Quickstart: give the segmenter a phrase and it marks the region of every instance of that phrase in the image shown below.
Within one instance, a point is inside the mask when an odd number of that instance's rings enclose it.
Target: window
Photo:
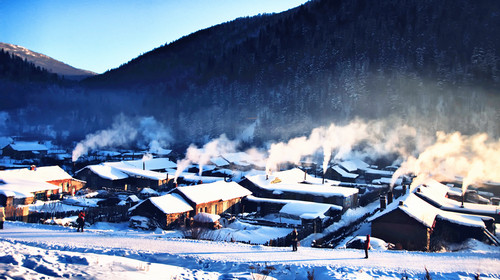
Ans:
[[[214,207],[214,213],[212,214],[218,214],[217,211],[217,204],[215,204]]]

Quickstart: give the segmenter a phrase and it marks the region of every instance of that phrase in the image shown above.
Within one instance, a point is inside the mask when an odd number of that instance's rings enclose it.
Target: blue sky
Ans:
[[[267,13],[280,12],[300,5],[307,0],[154,0],[130,1],[122,0],[0,0],[0,42],[16,44],[52,57],[75,67],[100,73],[118,67],[141,54],[201,29],[241,17]]]

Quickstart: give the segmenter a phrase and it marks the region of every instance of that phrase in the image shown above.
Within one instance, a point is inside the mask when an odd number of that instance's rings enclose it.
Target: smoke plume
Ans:
[[[410,156],[395,173],[393,177],[393,182],[403,174],[414,173],[418,178],[427,177],[439,179],[458,180],[462,179],[462,192],[465,193],[469,185],[486,181],[500,181],[500,144],[500,140],[489,139],[488,135],[483,133],[470,136],[463,135],[459,132],[451,133],[438,132],[436,135],[436,142],[428,147],[416,157]]]
[[[111,128],[99,131],[95,133],[87,135],[84,140],[77,144],[72,153],[72,160],[75,161],[80,157],[88,153],[89,151],[101,148],[111,148],[135,144],[141,147],[150,147],[150,152],[154,152],[163,145],[168,145],[173,139],[168,128],[157,122],[153,117],[131,118],[121,114],[114,121]]]
[[[196,145],[192,144],[187,149],[185,158],[177,162],[177,169],[174,178],[174,182],[177,182],[177,179],[182,172],[192,163],[197,163],[199,166],[199,176],[202,176],[203,166],[209,162],[211,158],[217,157],[225,153],[230,153],[235,152],[237,147],[239,143],[238,141],[233,141],[228,139],[225,134],[223,134],[216,139],[215,139],[205,144],[202,148],[198,148]]]
[[[275,143],[270,146],[266,169],[268,174],[277,168],[280,163],[288,162],[297,164],[304,158],[312,155],[320,151],[323,153],[323,172],[326,172],[331,159],[340,160],[352,158],[371,159],[376,159],[381,156],[392,154],[406,156],[420,146],[416,141],[418,140],[416,130],[406,125],[400,125],[385,121],[369,121],[355,120],[346,125],[337,125],[332,123],[330,126],[316,128],[312,130],[309,136],[305,136],[294,138],[285,143]]]

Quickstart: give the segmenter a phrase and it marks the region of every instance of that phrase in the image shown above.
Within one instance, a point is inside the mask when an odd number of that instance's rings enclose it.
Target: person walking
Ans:
[[[298,235],[298,233],[296,229],[294,229],[291,234],[292,246],[292,251],[297,251]]]
[[[77,221],[77,232],[80,232],[80,229],[82,233],[84,231],[83,227],[84,229],[85,217],[85,213],[82,211],[80,211],[80,212],[76,221]]]
[[[6,215],[5,214],[5,209],[4,207],[0,207],[0,229],[3,229],[4,224]]]
[[[370,235],[368,234],[367,233],[366,237],[364,249],[365,249],[365,257],[367,260],[368,256],[368,252],[370,245]]]

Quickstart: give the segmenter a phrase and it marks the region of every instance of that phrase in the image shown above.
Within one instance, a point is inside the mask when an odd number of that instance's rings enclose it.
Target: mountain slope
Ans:
[[[409,0],[396,3],[387,0],[372,2],[358,0],[336,1],[319,0],[309,2],[295,9],[279,14],[240,19],[197,32],[170,44],[158,48],[133,60],[119,68],[89,79],[84,82],[98,88],[132,89],[137,92],[148,93],[153,102],[147,104],[149,111],[161,111],[172,124],[186,129],[185,133],[192,137],[215,135],[222,132],[237,133],[237,127],[257,119],[257,135],[264,138],[287,137],[291,134],[299,134],[308,127],[355,118],[385,118],[393,116],[406,123],[435,130],[457,129],[469,133],[484,131],[499,136],[500,111],[492,106],[499,105],[500,71],[500,37],[492,35],[500,31],[500,1],[423,1]],[[194,125],[211,119],[213,126]],[[230,123],[220,123],[217,118],[222,118]]]
[[[35,65],[45,69],[50,72],[63,76],[68,79],[76,80],[80,80],[86,78],[96,75],[96,73],[89,71],[75,68],[60,61],[54,59],[48,56],[30,50],[21,46],[10,44],[0,42],[0,49],[20,57],[27,60]]]
[[[202,142],[224,133],[230,138],[236,138],[245,132],[246,138],[259,142],[286,140],[291,137],[308,134],[313,128],[332,123],[345,124],[356,118],[367,120],[377,119],[416,128],[419,133],[442,131],[459,131],[466,134],[485,132],[492,137],[500,136],[500,35],[500,1],[436,0],[373,1],[357,0],[316,0],[282,13],[238,19],[196,32],[138,57],[118,68],[82,81],[80,86],[48,88],[44,92],[33,91],[24,107],[18,103],[8,105],[11,121],[8,125],[12,131],[27,131],[27,123],[35,132],[46,125],[71,139],[80,139],[89,133],[110,127],[115,116],[151,116],[164,126],[171,128],[174,140],[181,143]],[[61,114],[61,108],[71,108],[71,113]]]

